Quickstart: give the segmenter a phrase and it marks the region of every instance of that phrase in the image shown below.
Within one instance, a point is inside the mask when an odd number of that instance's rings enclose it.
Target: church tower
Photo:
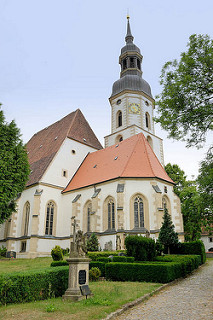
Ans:
[[[111,134],[105,137],[105,147],[110,146],[141,132],[143,133],[162,165],[164,165],[163,147],[162,140],[155,135],[153,118],[154,102],[151,91],[150,85],[142,78],[142,63],[143,57],[138,47],[133,43],[134,37],[132,36],[129,19],[127,15],[127,33],[125,38],[126,44],[121,50],[121,53],[119,57],[119,63],[121,67],[120,79],[114,82],[112,89],[112,93],[109,99],[111,106]]]

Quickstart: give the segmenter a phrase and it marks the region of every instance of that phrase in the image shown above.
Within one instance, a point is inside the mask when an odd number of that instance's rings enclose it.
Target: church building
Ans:
[[[102,147],[95,134],[79,109],[70,113],[62,119],[38,132],[27,142],[27,150],[31,169],[31,173],[26,188],[17,200],[17,210],[6,223],[0,227],[0,245],[6,246],[8,251],[15,251],[18,257],[26,258],[50,255],[51,249],[56,245],[66,248],[70,247],[70,239],[72,238],[71,217],[76,217],[77,227],[89,236],[93,231],[97,235],[101,250],[109,250],[124,249],[125,237],[130,234],[141,235],[157,239],[162,222],[164,208],[167,207],[179,236],[180,241],[184,241],[183,224],[179,197],[173,192],[174,183],[164,170],[164,160],[162,139],[155,135],[153,118],[154,102],[150,86],[142,77],[142,55],[139,48],[134,44],[128,17],[127,24],[127,33],[125,39],[126,44],[121,50],[119,62],[121,68],[120,77],[113,85],[111,95],[109,99],[111,106],[111,134],[105,137],[105,147]]]

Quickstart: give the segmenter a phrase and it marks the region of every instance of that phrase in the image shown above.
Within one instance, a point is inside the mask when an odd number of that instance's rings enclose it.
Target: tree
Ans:
[[[180,61],[175,60],[165,63],[162,69],[160,79],[160,83],[163,87],[162,93],[156,97],[156,103],[158,106],[159,117],[155,118],[156,122],[160,123],[162,128],[169,132],[169,137],[187,142],[187,148],[194,145],[198,147],[205,142],[207,132],[213,129],[213,42],[208,35],[198,35],[194,34],[189,37],[188,48],[186,52],[181,53]]]
[[[2,110],[0,110],[0,225],[11,216],[10,215],[14,212],[16,208],[15,199],[17,198],[18,194],[22,192],[28,179],[29,171],[29,167],[27,155],[25,148],[20,137],[20,132],[13,120],[11,123],[6,123],[4,115]]]
[[[178,245],[178,235],[174,230],[174,225],[172,222],[170,214],[169,215],[168,211],[166,207],[164,210],[164,213],[163,220],[159,235],[158,239],[160,243],[164,246],[165,250],[166,248],[169,255],[170,253],[170,247],[173,246]]]
[[[179,196],[182,190],[187,184],[186,176],[184,171],[180,169],[180,168],[177,164],[171,165],[173,164],[169,163],[165,166],[165,169],[170,178],[173,180],[176,185],[174,187],[174,192]]]
[[[181,192],[180,194],[181,204],[181,209],[183,216],[183,220],[185,236],[185,240],[188,241],[192,241],[199,240],[201,235],[202,215],[202,213],[200,203],[200,196],[197,190],[196,185],[194,185],[189,186],[185,186]]]
[[[88,240],[87,241],[87,251],[93,251],[91,252],[98,251],[99,249],[99,244],[97,236],[96,237],[95,233],[92,233]]]
[[[201,162],[199,171],[199,175],[197,179],[199,194],[200,192],[200,204],[202,212],[202,219],[203,225],[207,231],[211,234],[212,233],[213,221],[213,147],[211,147],[208,152],[204,160]]]

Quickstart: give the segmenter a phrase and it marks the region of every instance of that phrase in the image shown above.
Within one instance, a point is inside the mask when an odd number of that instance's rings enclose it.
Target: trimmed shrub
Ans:
[[[98,251],[99,247],[99,244],[98,239],[95,233],[92,233],[88,240],[87,241],[86,248],[87,246],[87,251],[95,252]]]
[[[104,278],[105,276],[105,264],[104,262],[96,261],[91,261],[89,264],[89,269],[94,268],[92,267],[97,267],[101,272],[101,274]]]
[[[0,275],[0,303],[4,304],[13,303],[20,303],[38,300],[42,300],[48,298],[62,296],[67,288],[68,286],[68,277],[69,269],[66,267],[59,267],[57,268],[51,268],[34,272],[13,273],[5,275]]]
[[[52,261],[50,266],[53,267],[62,266],[69,265],[67,261],[66,260],[63,260],[59,261]]]
[[[51,250],[51,254],[53,261],[58,261],[63,260],[63,255],[62,250],[60,246],[57,245]]]
[[[127,256],[126,258],[128,263],[132,263],[136,260],[135,259],[134,257],[129,257]]]
[[[127,236],[125,240],[125,244],[127,251],[127,256],[131,256],[135,258],[135,260],[140,261],[153,261],[156,255],[156,247],[155,242],[153,239],[140,236]]]
[[[92,261],[97,261],[97,258],[106,257],[108,258],[110,255],[114,256],[118,256],[118,254],[122,251],[102,251],[104,252],[97,251],[99,252],[88,252],[87,255]]]
[[[3,246],[1,247],[0,248],[0,257],[6,257],[7,248]]]
[[[107,257],[98,257],[96,261],[100,261],[106,263],[112,262],[111,261],[111,259]]]
[[[206,259],[205,247],[202,241],[200,240],[196,240],[198,241],[194,241],[188,242],[180,243],[178,247],[176,247],[172,248],[172,253],[174,254],[191,255],[200,255],[201,257],[201,263],[205,263]]]
[[[89,280],[94,281],[98,281],[101,275],[101,273],[100,269],[96,267],[92,267],[89,271]]]
[[[126,256],[114,256],[113,258],[113,262],[127,262]]]

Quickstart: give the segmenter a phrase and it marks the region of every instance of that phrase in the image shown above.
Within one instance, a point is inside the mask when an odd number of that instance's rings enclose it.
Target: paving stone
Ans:
[[[165,320],[213,320],[213,260],[208,260],[208,262],[189,276],[165,288],[157,294],[153,296],[146,301],[126,311],[119,316],[111,318],[114,320]]]

